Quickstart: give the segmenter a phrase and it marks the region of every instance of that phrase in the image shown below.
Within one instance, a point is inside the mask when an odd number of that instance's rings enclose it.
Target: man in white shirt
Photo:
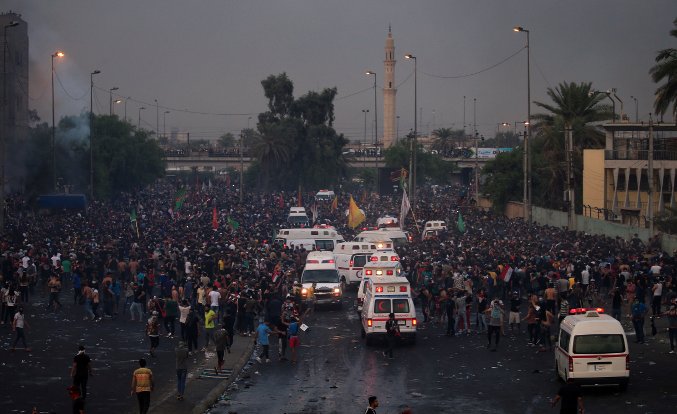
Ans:
[[[661,306],[662,294],[663,284],[661,279],[657,279],[655,284],[653,285],[652,290],[653,297],[652,298],[652,312],[654,317],[660,317],[661,311]]]
[[[586,291],[590,281],[590,277],[589,266],[586,265],[585,269],[581,272],[581,283],[584,294]]]
[[[219,301],[221,297],[221,295],[218,290],[214,286],[211,291],[210,291],[208,295],[210,300],[210,307],[218,316],[219,312]]]

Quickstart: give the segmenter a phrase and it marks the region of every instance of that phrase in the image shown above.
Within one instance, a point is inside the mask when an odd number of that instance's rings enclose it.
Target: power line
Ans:
[[[73,96],[67,91],[60,78],[57,71],[55,69],[54,73],[55,71],[56,78],[63,91],[72,99],[77,101],[81,100],[86,96],[87,92],[87,91],[84,92],[82,96],[78,98]]]
[[[490,66],[475,72],[467,74],[447,76],[437,75],[428,73],[421,71],[424,75],[436,78],[445,79],[456,79],[470,77],[477,75],[490,70],[508,61],[522,52],[522,50],[526,49],[525,45],[518,50],[514,53],[506,58]]]

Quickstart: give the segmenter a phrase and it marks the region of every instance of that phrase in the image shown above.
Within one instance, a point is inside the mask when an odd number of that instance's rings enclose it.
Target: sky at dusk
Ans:
[[[370,109],[369,128],[371,132],[374,99],[373,78],[364,74],[367,69],[377,72],[379,132],[382,128],[382,93],[384,46],[390,24],[395,42],[399,137],[407,134],[414,124],[414,64],[403,56],[409,52],[418,58],[419,131],[424,134],[439,127],[462,129],[465,97],[465,124],[472,125],[475,99],[478,133],[493,137],[501,122],[524,121],[527,113],[527,73],[526,34],[511,31],[516,24],[530,30],[532,101],[549,102],[545,90],[562,82],[590,82],[599,90],[615,88],[630,119],[635,119],[635,97],[638,101],[639,118],[647,121],[656,87],[647,74],[659,49],[677,46],[669,35],[677,10],[676,0],[512,0],[361,0],[248,0],[244,1],[126,0],[107,1],[61,0],[57,1],[3,0],[1,10],[18,12],[28,24],[30,47],[30,108],[35,108],[44,121],[51,117],[50,54],[63,49],[65,58],[56,62],[57,83],[55,88],[56,118],[89,109],[89,73],[96,69],[94,112],[109,112],[109,88],[118,87],[114,98],[128,98],[127,116],[135,125],[142,105],[142,128],[156,129],[156,98],[158,102],[160,134],[165,120],[167,132],[175,128],[196,138],[214,139],[227,131],[236,134],[248,125],[254,127],[258,113],[267,109],[260,80],[285,71],[294,84],[297,97],[310,90],[337,87],[334,128],[353,141],[364,137],[363,109]],[[122,117],[125,106],[117,104],[114,111]],[[532,114],[540,110],[532,105]]]

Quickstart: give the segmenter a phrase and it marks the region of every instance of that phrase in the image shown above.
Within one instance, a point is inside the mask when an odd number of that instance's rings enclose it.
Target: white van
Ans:
[[[364,267],[361,272],[362,280],[358,288],[356,300],[356,307],[359,313],[361,310],[364,302],[365,288],[365,281],[371,278],[378,277],[398,277],[402,276],[402,267],[399,261],[372,261],[370,260]],[[396,257],[394,256],[386,256],[389,257]],[[373,259],[375,256],[371,255]]]
[[[330,190],[321,190],[316,193],[315,198],[316,201],[331,201],[335,198],[335,194],[334,191]]]
[[[293,241],[298,241],[297,243],[306,243],[310,240],[314,240],[315,250],[332,251],[340,243],[342,243],[346,240],[332,227],[327,227],[323,228],[304,228],[280,229],[276,235],[275,242],[280,244],[289,246],[295,242]]]
[[[382,229],[363,231],[357,235],[354,240],[357,241],[369,240],[374,241],[388,239],[392,241],[395,247],[405,246],[411,239],[408,232],[395,228],[380,228]]]
[[[309,290],[314,284],[314,289],[315,303],[319,305],[328,304],[333,304],[340,308],[342,305],[342,289],[339,276],[334,258],[333,252],[312,251],[307,255],[305,266],[301,276],[302,292],[302,299],[307,302]]]
[[[434,220],[432,221],[428,221],[425,223],[422,235],[422,240],[424,240],[437,236],[442,232],[447,230],[446,222],[439,220]]]
[[[346,242],[337,245],[334,249],[334,255],[341,280],[344,285],[348,284],[356,286],[360,283],[362,276],[362,269],[372,255],[377,249],[376,243],[371,242]]]
[[[394,228],[399,229],[399,219],[395,217],[386,215],[388,216],[384,216],[377,219],[377,228]]]
[[[287,221],[291,226],[296,227],[307,227],[310,225],[310,221],[307,215],[304,207],[291,207],[289,213],[287,217]]]
[[[403,277],[380,276],[363,279],[364,303],[360,313],[362,337],[366,338],[367,345],[371,344],[375,338],[386,336],[385,324],[390,313],[394,313],[400,329],[401,337],[415,342],[416,338],[417,324],[416,313],[411,295],[411,288],[407,279]]]
[[[619,321],[603,313],[603,308],[577,308],[571,310],[569,316],[565,317],[560,325],[559,338],[555,353],[556,371],[557,376],[565,381],[570,378],[583,385],[593,385],[616,384],[624,391],[627,387],[630,375],[629,360],[629,350],[626,336],[624,330]]]

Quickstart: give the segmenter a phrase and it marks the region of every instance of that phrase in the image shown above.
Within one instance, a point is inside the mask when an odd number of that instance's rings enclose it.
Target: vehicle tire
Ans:
[[[622,393],[623,392],[627,391],[628,385],[629,384],[629,380],[624,380],[626,381],[622,381],[619,385],[619,389]]]

